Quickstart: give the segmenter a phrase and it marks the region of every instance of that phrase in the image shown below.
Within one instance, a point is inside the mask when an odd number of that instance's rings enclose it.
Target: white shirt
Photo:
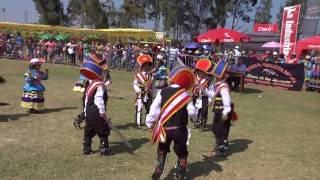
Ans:
[[[222,113],[226,115],[230,112],[231,112],[231,102],[230,93],[228,88],[223,87],[220,91],[220,92],[222,99],[224,108]],[[210,89],[211,88],[206,88],[205,92],[208,97],[212,99],[214,99],[217,94],[217,93],[214,88]],[[220,83],[226,83],[222,81],[219,81],[221,82],[217,82]]]
[[[133,86],[136,93],[141,93],[141,88],[140,88],[138,80],[134,79]],[[143,71],[142,74],[145,76],[147,73]]]
[[[155,123],[158,119],[160,114],[161,108],[161,100],[162,102],[161,89],[157,94],[150,107],[150,110],[148,115],[147,113],[146,120],[146,125],[148,128],[152,128]],[[192,102],[191,100],[187,105],[188,116],[193,119],[196,119],[197,117],[197,111]],[[176,84],[173,84],[169,87],[177,88],[181,87],[180,86]]]
[[[105,103],[103,97],[105,89],[101,86],[99,86],[96,90],[96,92],[94,98],[94,104],[98,107],[100,115],[101,114],[106,112],[105,106]],[[85,104],[84,111],[86,115],[87,100],[88,100],[86,97],[85,102]]]

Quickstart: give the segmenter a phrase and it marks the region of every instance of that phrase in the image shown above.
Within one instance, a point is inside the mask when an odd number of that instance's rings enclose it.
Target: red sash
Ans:
[[[91,98],[91,97],[93,93],[99,86],[103,86],[103,82],[99,81],[94,81],[92,82],[91,82],[87,88],[85,93],[86,95],[85,102],[88,102],[89,98]]]
[[[221,90],[223,88],[227,88],[229,91],[229,87],[227,83],[223,81],[221,82],[216,83],[214,89],[216,94],[218,94]]]
[[[154,128],[153,127],[153,132],[151,142],[151,144],[153,144],[160,142],[158,141],[165,142],[166,138],[166,133],[164,128],[163,127],[166,122],[178,111],[182,108],[188,103],[192,100],[192,97],[187,93],[185,89],[182,89],[177,92],[169,99],[167,101],[162,108],[160,112],[159,118]]]
[[[206,87],[209,81],[209,79],[207,78],[203,78],[198,80],[199,84],[199,86],[195,86],[193,89],[193,95],[197,95],[202,88]]]
[[[152,84],[152,77],[147,75],[143,75],[141,71],[139,74],[138,72],[135,76],[135,78],[138,82],[140,87],[143,88],[144,88],[144,89],[146,93],[150,91]]]

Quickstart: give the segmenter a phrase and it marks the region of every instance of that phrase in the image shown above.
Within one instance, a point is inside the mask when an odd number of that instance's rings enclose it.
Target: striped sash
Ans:
[[[182,89],[177,92],[169,99],[167,101],[162,108],[160,112],[159,119],[153,129],[152,139],[151,140],[151,144],[154,144],[159,142],[165,142],[166,138],[166,134],[165,130],[164,125],[175,113],[181,109],[188,103],[192,100],[192,97],[187,93],[185,89]]]
[[[193,95],[197,95],[202,88],[206,87],[209,81],[209,79],[207,78],[201,78],[203,79],[198,80],[199,84],[199,86],[195,86],[193,89]]]
[[[89,102],[88,101],[91,97],[93,93],[98,87],[103,85],[103,82],[99,81],[95,81],[91,83],[90,84],[87,88],[85,93],[85,95],[86,93],[85,102]]]
[[[229,89],[229,88],[228,84],[222,81],[223,82],[219,82],[215,85],[214,90],[215,90],[215,94],[217,94],[222,90],[220,89],[225,88]]]
[[[150,88],[151,90],[152,82],[152,77],[147,75],[143,75],[141,71],[140,73],[137,73],[135,77],[135,78],[138,82],[140,87],[143,88],[144,88],[144,89],[146,93],[149,92]]]

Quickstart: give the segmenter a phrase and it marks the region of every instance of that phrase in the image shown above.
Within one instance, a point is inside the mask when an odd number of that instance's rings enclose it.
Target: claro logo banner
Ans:
[[[281,32],[280,45],[281,43],[280,52],[281,53],[282,53],[288,57],[289,59],[291,58],[291,54],[295,51],[297,35],[298,25],[299,21],[299,17],[301,6],[300,4],[295,6],[285,7],[283,11],[283,16]]]
[[[277,24],[254,24],[253,31],[254,32],[274,32],[274,33],[278,32]]]

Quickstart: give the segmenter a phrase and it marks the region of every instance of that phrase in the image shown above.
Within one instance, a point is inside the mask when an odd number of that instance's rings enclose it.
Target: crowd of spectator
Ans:
[[[304,55],[301,59],[297,59],[295,54],[292,54],[290,59],[276,51],[265,51],[265,53],[259,55],[255,52],[251,50],[244,50],[237,46],[232,49],[218,50],[213,47],[208,49],[203,47],[196,49],[189,49],[179,45],[173,45],[163,46],[159,44],[125,43],[120,42],[111,44],[104,40],[88,40],[84,41],[71,39],[65,41],[53,39],[40,39],[29,37],[24,39],[18,32],[16,35],[3,33],[0,36],[0,56],[8,58],[23,60],[28,60],[35,57],[42,58],[51,63],[60,63],[76,65],[82,64],[83,56],[88,53],[94,53],[101,59],[105,60],[111,69],[124,69],[129,71],[133,71],[137,69],[136,59],[141,53],[150,55],[156,59],[157,54],[163,56],[166,67],[170,70],[178,63],[182,63],[191,68],[193,68],[197,60],[201,58],[207,58],[211,60],[215,63],[226,56],[230,64],[230,71],[234,72],[232,76],[228,79],[230,87],[235,91],[239,91],[239,79],[240,75],[245,75],[246,71],[246,67],[240,57],[249,57],[258,61],[272,63],[285,63],[296,64],[301,63],[305,65],[305,79],[307,83],[306,87],[318,86],[320,67],[320,53],[315,53],[312,55]]]

